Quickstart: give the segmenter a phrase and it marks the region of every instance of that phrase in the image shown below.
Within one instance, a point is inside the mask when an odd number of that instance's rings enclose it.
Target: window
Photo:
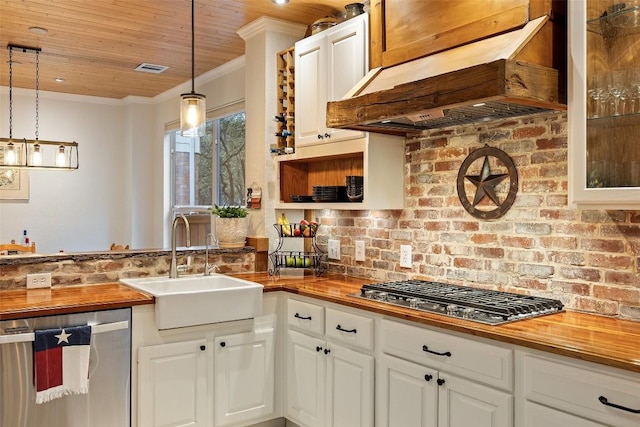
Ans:
[[[236,110],[209,120],[206,124],[206,133],[202,138],[181,137],[179,130],[168,132],[171,150],[171,193],[172,219],[179,213],[189,215],[191,245],[204,245],[211,230],[211,214],[207,209],[214,204],[221,206],[229,205],[236,206],[246,204],[245,193],[245,112]],[[186,242],[181,226],[177,231],[178,246],[184,246]]]
[[[201,210],[214,204],[221,205],[245,205],[245,112],[237,112],[207,121],[205,134],[202,138],[182,137],[178,131],[171,131],[170,136],[172,160],[172,205],[175,210]]]

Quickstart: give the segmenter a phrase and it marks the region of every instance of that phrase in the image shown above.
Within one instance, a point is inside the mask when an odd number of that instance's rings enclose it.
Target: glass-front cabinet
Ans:
[[[580,206],[607,209],[640,209],[640,0],[570,0],[569,4],[569,70],[570,74],[568,119],[569,123],[569,201]]]

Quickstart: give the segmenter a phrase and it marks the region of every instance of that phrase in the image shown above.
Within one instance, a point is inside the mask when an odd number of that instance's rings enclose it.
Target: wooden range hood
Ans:
[[[341,100],[327,103],[327,126],[401,135],[431,129],[526,115],[547,111],[565,111],[563,74],[553,68],[522,60],[519,55],[527,49],[527,60],[531,59],[531,46],[537,49],[548,44],[546,40],[535,39],[548,20],[548,16],[543,16],[529,22],[519,29],[391,67],[373,69]]]

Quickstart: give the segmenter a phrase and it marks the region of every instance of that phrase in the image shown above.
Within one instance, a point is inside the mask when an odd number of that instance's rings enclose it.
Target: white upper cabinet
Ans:
[[[368,14],[362,14],[335,26],[295,43],[295,138],[297,147],[335,141],[363,137],[363,132],[358,131],[326,128],[326,102],[341,99],[368,72]]]
[[[635,2],[616,2],[597,0],[573,0],[569,2],[569,84],[569,201],[583,207],[610,209],[637,209],[640,205],[640,145],[637,140],[640,129],[640,22],[637,18],[640,5]]]

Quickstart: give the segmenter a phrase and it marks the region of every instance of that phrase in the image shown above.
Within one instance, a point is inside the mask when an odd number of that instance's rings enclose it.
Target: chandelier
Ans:
[[[74,142],[39,140],[39,55],[42,49],[15,45],[8,45],[9,55],[9,138],[0,138],[0,173],[4,173],[7,177],[12,175],[12,170],[17,169],[71,170],[78,170],[78,144]],[[13,133],[13,51],[35,54],[35,67],[36,71],[35,82],[35,139],[20,138],[14,140]]]

